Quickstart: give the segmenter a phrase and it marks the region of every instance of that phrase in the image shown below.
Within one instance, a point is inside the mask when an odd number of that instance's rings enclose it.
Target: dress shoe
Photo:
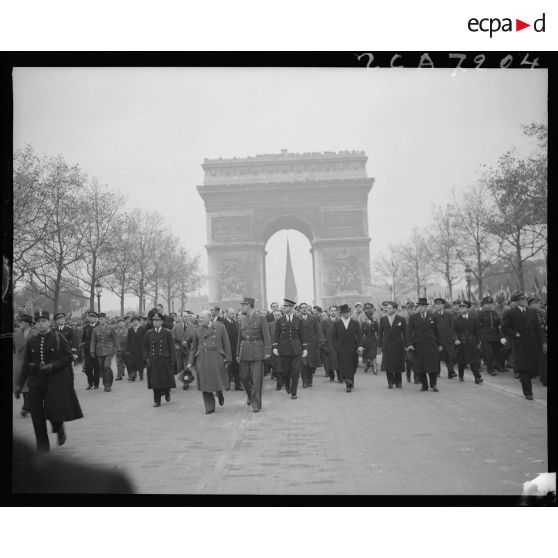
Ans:
[[[235,387],[235,391],[243,391],[243,388],[241,387]]]
[[[162,404],[160,402],[154,402],[153,407],[158,407]]]
[[[428,387],[424,387],[424,385],[421,389],[421,391],[428,391]]]
[[[94,388],[93,387],[92,385],[88,385],[86,388],[86,390],[90,390]]]
[[[481,384],[483,383],[483,379],[481,378],[475,378],[475,384]]]
[[[434,392],[438,392],[439,391],[437,387],[433,387],[432,389]]]
[[[489,374],[493,376],[497,376],[497,372],[496,372],[493,370],[489,370],[488,373]]]
[[[124,378],[120,377],[118,377],[114,379],[116,380],[114,381],[120,381]]]
[[[464,378],[460,377],[459,380],[459,382],[464,382]]]
[[[256,413],[260,411],[260,408],[253,408],[253,412]]]
[[[533,400],[533,395],[525,395],[525,398],[528,400]]]
[[[20,411],[20,415],[25,418],[26,417],[27,417],[29,413],[28,412],[27,410],[23,409]]]
[[[514,377],[515,379],[519,379],[520,375],[519,374],[514,372]]]
[[[57,433],[57,443],[59,446],[63,445],[66,441],[66,436],[64,426],[61,426],[61,427]]]
[[[110,386],[106,386],[104,389],[105,392],[109,392],[111,391],[111,387]]]
[[[456,373],[455,373],[453,373],[449,375],[448,378],[448,379],[452,379],[458,376],[457,375]]]
[[[392,383],[391,385],[390,383],[388,386],[388,389],[392,389],[393,387]]]
[[[411,378],[409,377],[407,377],[407,383],[410,383],[411,382]]]
[[[420,381],[416,380],[415,379],[414,384],[418,384],[417,385],[421,383]]]
[[[211,414],[215,412],[214,410],[207,410],[206,409],[205,414]]]
[[[99,387],[100,386],[96,385],[92,388],[95,389],[99,389]]]
[[[297,399],[297,395],[296,394],[292,394],[294,395],[291,395],[291,399]]]
[[[336,380],[334,378],[330,378],[330,382],[334,382]]]
[[[402,385],[400,384],[396,384],[396,388],[402,388]]]
[[[337,380],[338,383],[343,383],[343,379],[342,381],[339,377]]]
[[[303,386],[301,387],[306,388],[307,386],[307,385],[304,381],[303,384]]]
[[[285,392],[286,390],[287,394],[291,394],[291,392],[290,387],[286,386],[285,387]]]
[[[349,394],[352,390],[352,386],[348,385],[346,386],[346,390]]]
[[[250,406],[251,404],[251,400],[249,397],[247,400],[247,405]]]
[[[134,382],[135,380],[135,378],[128,378],[128,382]]]
[[[378,375],[378,373],[374,368],[373,371],[373,375]]]
[[[219,393],[218,396],[218,401],[220,406],[223,406],[224,404],[224,397],[222,393]]]
[[[281,390],[282,388],[282,386],[278,385],[277,385],[275,389],[277,390]]]
[[[165,399],[168,403],[170,401],[171,397],[170,391],[166,391],[168,392],[165,392]]]

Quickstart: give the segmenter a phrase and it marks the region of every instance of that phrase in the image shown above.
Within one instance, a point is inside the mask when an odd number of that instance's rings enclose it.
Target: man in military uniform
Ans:
[[[293,314],[293,308],[296,303],[289,299],[284,299],[284,315],[277,322],[273,345],[273,352],[276,356],[280,356],[281,364],[281,372],[286,392],[291,395],[291,399],[297,399],[297,390],[301,367],[301,357],[307,357],[307,351],[306,344],[302,336],[301,321],[299,317]]]
[[[188,362],[189,352],[193,340],[194,328],[192,324],[187,321],[187,313],[183,312],[181,316],[177,317],[171,332],[175,346],[176,355],[176,368],[178,372],[177,379],[183,383],[183,390],[190,390],[190,384],[194,378],[192,374],[186,367]],[[189,377],[185,380],[185,375]]]
[[[532,385],[532,378],[538,374],[538,369],[542,352],[546,352],[546,344],[543,340],[542,328],[535,311],[527,306],[527,298],[523,292],[517,292],[512,295],[510,301],[517,304],[503,316],[502,329],[503,334],[511,340],[514,371],[519,377],[524,395],[527,400],[533,400]]]
[[[153,407],[159,407],[161,403],[161,396],[164,394],[166,402],[171,400],[170,389],[176,387],[173,371],[174,371],[174,344],[171,332],[163,326],[164,316],[162,313],[155,312],[152,317],[153,329],[148,330],[144,335],[143,344],[143,352],[144,358],[147,364],[147,389],[153,389],[154,403]]]
[[[454,367],[455,354],[454,343],[454,338],[452,330],[452,322],[453,318],[451,312],[445,310],[446,301],[442,298],[435,298],[434,301],[435,310],[433,315],[436,320],[441,343],[443,348],[439,355],[440,362],[444,361],[448,374],[448,379],[452,379],[457,376]]]
[[[236,352],[240,370],[240,379],[248,396],[247,403],[252,406],[253,412],[259,412],[262,406],[262,394],[264,370],[264,360],[270,356],[271,350],[271,343],[268,324],[266,317],[254,311],[255,299],[250,297],[244,297],[241,303],[242,317],[240,321]]]
[[[435,393],[440,390],[436,387],[439,365],[439,353],[442,349],[436,321],[428,311],[428,302],[426,298],[422,297],[418,299],[418,312],[410,317],[407,327],[407,340],[410,344],[407,350],[412,351],[413,357],[413,368],[421,380],[422,386],[421,391],[428,391],[428,380],[430,380],[430,387]]]
[[[470,365],[473,374],[475,379],[475,384],[483,384],[483,379],[480,372],[480,341],[477,317],[470,312],[471,304],[465,300],[460,301],[460,315],[453,320],[452,327],[455,340],[454,342],[457,348],[457,358],[459,378],[460,383],[464,381],[464,370],[466,365]]]
[[[479,333],[481,344],[481,352],[487,367],[487,373],[494,376],[497,375],[496,369],[500,367],[500,362],[499,357],[501,344],[500,340],[502,336],[500,329],[501,322],[500,318],[494,309],[494,299],[490,296],[484,296],[481,302],[481,309],[478,314],[478,319]],[[500,371],[505,371],[501,368]]]
[[[239,332],[239,322],[236,320],[234,308],[229,308],[226,313],[222,323],[225,327],[228,336],[232,354],[232,358],[228,368],[229,380],[229,384],[234,384],[235,391],[242,391],[243,389],[240,377],[240,369],[239,364],[236,358]]]
[[[99,368],[102,374],[104,389],[105,392],[110,392],[112,387],[113,379],[113,372],[111,366],[112,359],[115,353],[120,353],[120,347],[117,334],[114,329],[107,324],[107,318],[105,313],[99,313],[99,325],[93,331],[91,336],[90,349],[91,356],[98,359],[99,364]]]
[[[83,356],[83,370],[86,375],[88,383],[87,390],[99,388],[100,377],[101,373],[98,360],[90,351],[92,335],[94,330],[97,326],[98,314],[91,310],[88,314],[89,321],[84,324],[82,334],[82,339],[81,343]]]
[[[36,447],[38,452],[47,452],[50,448],[46,420],[52,423],[52,432],[57,434],[58,445],[63,445],[67,439],[63,423],[84,417],[73,386],[71,374],[72,352],[66,338],[55,330],[51,330],[50,316],[48,312],[36,312],[35,317],[37,335],[30,338],[26,344],[23,363],[14,392],[15,397],[19,399],[22,387],[27,379],[29,388],[29,404],[36,440]]]

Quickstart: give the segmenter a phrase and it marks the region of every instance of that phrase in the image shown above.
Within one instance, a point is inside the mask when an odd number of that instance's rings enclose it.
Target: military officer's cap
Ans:
[[[490,296],[484,296],[481,302],[482,305],[487,304],[492,304],[494,301],[492,297]]]
[[[175,317],[177,317],[177,313],[173,312],[172,312],[168,315]]]
[[[33,321],[33,317],[28,314],[21,314],[18,318],[19,321],[24,321],[30,323],[34,322]]]
[[[534,303],[541,302],[540,298],[539,298],[535,296],[529,296],[527,300],[528,304],[530,305]]]
[[[459,302],[459,306],[461,307],[465,307],[469,308],[471,307],[471,303],[466,300],[462,300]]]
[[[99,318],[104,317],[106,318],[106,316],[107,318],[106,313],[102,312],[98,314],[98,316]]]
[[[342,304],[339,309],[339,312],[342,313],[347,313],[351,311],[350,307],[346,304]]]
[[[252,308],[255,304],[255,299],[251,297],[244,297],[241,303],[242,304],[247,304],[251,306]]]
[[[518,291],[514,293],[513,293],[510,299],[510,302],[516,302],[527,298],[525,294],[523,292],[519,291]]]
[[[97,312],[93,311],[89,311],[87,315],[90,317],[96,317],[98,318],[99,316]]]
[[[59,312],[54,315],[53,319],[56,320],[60,317],[65,317],[65,313],[63,312]]]
[[[374,305],[372,303],[368,302],[367,302],[365,303],[364,304],[364,308],[371,307],[369,308],[374,309]]]
[[[38,321],[40,319],[45,318],[49,320],[50,320],[50,313],[47,311],[39,311],[34,313],[34,321]]]
[[[429,304],[427,298],[423,297],[419,297],[418,300],[417,304],[420,306],[421,305],[427,306]]]
[[[284,305],[287,306],[295,306],[296,304],[297,303],[289,299],[285,298],[284,301]]]
[[[131,322],[133,322],[135,320],[140,321],[141,317],[136,315],[135,315],[131,317]]]
[[[117,320],[118,322],[125,321],[125,318],[123,317],[118,317]]]
[[[164,320],[164,315],[159,312],[155,312],[152,317],[152,321],[153,320],[157,319]]]
[[[452,304],[455,305],[459,305],[460,301],[461,300],[457,299],[453,301]]]
[[[433,302],[435,303],[433,304],[444,304],[445,306],[446,302],[445,299],[441,298],[435,298]]]

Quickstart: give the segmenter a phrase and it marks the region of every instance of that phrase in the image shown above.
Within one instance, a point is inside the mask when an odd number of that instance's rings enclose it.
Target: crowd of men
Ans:
[[[23,394],[22,417],[31,414],[39,452],[49,450],[46,420],[50,420],[60,445],[66,441],[64,422],[83,417],[74,388],[74,366],[80,363],[87,378],[87,390],[112,391],[114,382],[146,380],[147,388],[153,390],[153,407],[160,407],[163,398],[168,402],[177,379],[187,391],[195,380],[202,393],[206,414],[215,413],[215,394],[220,405],[224,405],[224,391],[231,389],[245,392],[253,412],[261,411],[263,379],[268,375],[274,380],[278,391],[283,390],[293,399],[297,399],[300,380],[304,389],[312,387],[315,370],[322,366],[330,381],[344,384],[347,394],[355,388],[355,374],[360,363],[366,373],[378,374],[377,355],[382,354],[380,370],[386,373],[388,389],[403,388],[403,377],[421,386],[421,391],[439,391],[437,380],[445,363],[448,378],[465,382],[464,369],[470,367],[476,384],[482,385],[481,362],[490,376],[512,368],[527,400],[533,400],[532,378],[539,376],[543,385],[547,383],[546,348],[546,312],[539,299],[517,292],[507,301],[484,297],[480,308],[475,308],[466,300],[447,302],[441,298],[433,299],[432,306],[425,297],[402,306],[393,301],[385,301],[377,309],[372,303],[330,306],[327,310],[286,299],[281,304],[273,302],[269,310],[256,310],[254,298],[245,297],[238,308],[222,309],[214,305],[198,314],[189,311],[165,314],[162,305],[157,305],[145,316],[131,314],[110,319],[103,313],[89,311],[82,321],[68,320],[63,312],[55,314],[51,323],[49,312],[39,312],[34,315],[19,314],[14,337],[14,395]],[[116,377],[112,368],[114,356],[116,360]]]

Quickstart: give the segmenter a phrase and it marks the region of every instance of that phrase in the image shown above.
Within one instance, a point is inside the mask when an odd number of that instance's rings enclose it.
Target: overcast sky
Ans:
[[[189,251],[201,254],[204,268],[206,235],[204,205],[195,188],[203,181],[202,163],[204,158],[249,156],[261,153],[324,151],[363,149],[368,156],[367,175],[376,179],[368,203],[372,256],[379,253],[391,243],[404,242],[414,227],[429,224],[431,204],[445,202],[453,188],[461,188],[474,181],[481,163],[493,165],[502,153],[513,146],[526,153],[534,146],[523,139],[519,126],[532,121],[547,122],[547,70],[469,70],[452,77],[452,69],[250,69],[112,68],[16,68],[14,72],[14,147],[30,142],[38,152],[50,155],[62,154],[68,162],[79,164],[90,176],[128,195],[128,207],[158,211]],[[280,232],[268,242],[268,300],[282,298],[287,234],[289,238],[299,299],[312,300],[312,268],[308,242],[297,231]],[[107,309],[118,307],[117,300],[106,293]]]

